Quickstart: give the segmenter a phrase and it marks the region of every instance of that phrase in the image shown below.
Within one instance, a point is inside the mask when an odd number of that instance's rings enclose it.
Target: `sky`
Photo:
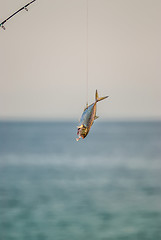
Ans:
[[[0,29],[0,119],[10,120],[15,119],[76,120],[80,118],[87,101],[87,95],[89,104],[94,102],[95,97],[96,88],[100,96],[109,95],[108,99],[98,103],[98,114],[102,120],[127,120],[161,120],[161,0],[88,0],[88,42],[87,38],[87,0],[38,0],[28,7],[29,11],[22,11],[5,24],[6,30]],[[24,0],[0,0],[0,22],[30,1]],[[88,89],[87,86],[87,68],[88,70]],[[88,66],[87,63],[87,53],[88,55]]]

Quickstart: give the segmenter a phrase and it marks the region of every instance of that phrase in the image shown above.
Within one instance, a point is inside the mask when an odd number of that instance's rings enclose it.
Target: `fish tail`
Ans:
[[[100,97],[99,98],[98,93],[96,89],[95,97],[95,101],[98,102],[105,99],[109,97],[110,96]]]

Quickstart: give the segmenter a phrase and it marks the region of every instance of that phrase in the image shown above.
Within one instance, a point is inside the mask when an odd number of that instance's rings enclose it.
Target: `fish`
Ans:
[[[82,115],[80,119],[79,126],[77,128],[77,132],[78,138],[75,139],[78,141],[82,138],[83,139],[87,136],[90,130],[90,129],[94,122],[94,120],[98,119],[98,116],[96,116],[96,106],[98,102],[103,100],[109,97],[110,96],[107,96],[99,98],[97,90],[96,89],[95,98],[95,102],[88,106],[88,104],[84,110]]]

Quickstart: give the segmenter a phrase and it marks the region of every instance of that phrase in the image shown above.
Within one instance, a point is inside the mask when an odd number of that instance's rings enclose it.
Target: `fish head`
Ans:
[[[87,136],[88,132],[88,128],[84,125],[82,123],[82,125],[77,127],[77,134],[79,138],[78,137],[77,142],[80,138],[84,138],[83,139]]]

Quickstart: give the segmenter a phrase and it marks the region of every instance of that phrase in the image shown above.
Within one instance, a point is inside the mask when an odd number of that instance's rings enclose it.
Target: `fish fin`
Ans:
[[[94,120],[98,119],[99,117],[100,116],[95,116]]]
[[[88,109],[88,103],[86,103],[86,108],[85,106],[84,111],[87,109]]]
[[[81,137],[77,138],[76,139],[77,143],[79,141]]]
[[[97,102],[105,99],[109,97],[110,96],[107,96],[99,98],[97,90],[96,89],[95,98],[96,103]]]
[[[97,101],[99,97],[98,98],[98,93],[96,89],[95,97],[95,101]]]

